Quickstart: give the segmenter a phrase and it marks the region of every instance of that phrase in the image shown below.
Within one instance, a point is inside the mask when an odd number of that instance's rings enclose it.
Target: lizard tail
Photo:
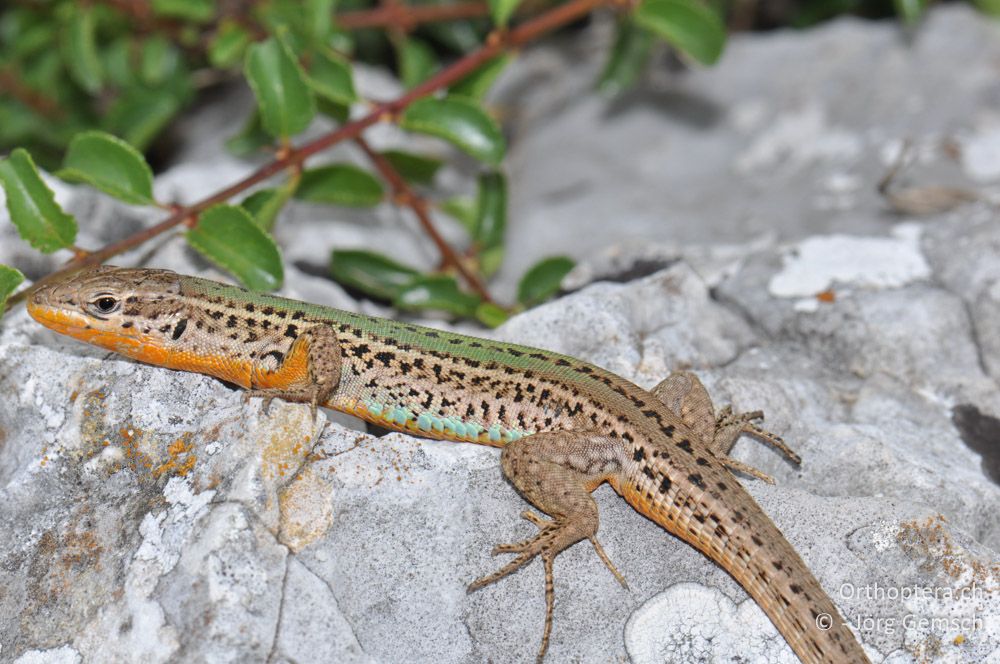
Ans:
[[[804,664],[871,664],[862,647],[845,623],[831,600],[798,554],[752,498],[730,474],[719,467],[705,468],[699,477],[703,490],[685,491],[692,485],[670,477],[678,472],[663,462],[649,481],[620,485],[615,487],[635,509],[702,552],[730,573],[764,611]]]

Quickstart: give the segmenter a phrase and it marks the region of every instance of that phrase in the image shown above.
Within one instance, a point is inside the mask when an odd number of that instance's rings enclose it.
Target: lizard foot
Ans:
[[[787,458],[797,465],[801,464],[801,459],[779,436],[758,426],[754,421],[764,418],[761,411],[735,413],[731,406],[725,406],[716,416],[710,396],[704,386],[694,373],[687,371],[675,371],[651,391],[706,444],[715,452],[730,470],[744,473],[772,484],[773,478],[746,464],[727,456],[741,434],[746,433],[772,446]]]
[[[263,399],[263,411],[266,416],[269,412],[270,405],[274,398],[280,398],[290,402],[309,404],[314,425],[318,417],[318,407],[322,392],[318,387],[294,392],[282,390],[266,389],[252,389],[244,392],[244,402],[248,402],[252,398],[258,397]]]
[[[802,459],[780,436],[757,425],[754,420],[764,420],[764,412],[757,410],[746,413],[735,413],[732,406],[727,406],[721,410],[715,422],[716,439],[724,438],[729,445],[729,449],[722,450],[717,447],[717,451],[725,453],[729,452],[740,433],[746,433],[778,450],[783,456],[797,466],[802,463]],[[728,435],[722,436],[718,434],[724,431],[729,431]]]
[[[520,516],[536,525],[539,529],[539,533],[530,539],[515,543],[496,545],[491,554],[516,553],[517,557],[493,573],[484,576],[471,583],[466,590],[470,593],[496,582],[521,568],[535,557],[540,555],[544,564],[546,612],[542,642],[536,661],[541,663],[548,648],[552,627],[554,607],[554,587],[553,564],[555,558],[560,552],[580,539],[576,534],[572,525],[566,523],[559,519],[546,520],[535,513],[525,510]],[[628,589],[627,582],[611,561],[594,534],[587,538],[592,544],[599,557],[623,587]]]
[[[515,554],[514,558],[498,570],[473,582],[467,589],[472,592],[497,581],[520,569],[537,556],[541,558],[544,566],[546,610],[542,643],[537,657],[540,663],[547,650],[552,630],[554,601],[553,562],[560,552],[577,542],[585,539],[591,542],[600,558],[623,587],[628,587],[624,579],[612,563],[597,539],[599,520],[597,505],[590,493],[592,489],[608,478],[608,468],[621,468],[625,460],[623,450],[602,436],[578,432],[542,432],[513,441],[505,446],[501,455],[501,464],[506,476],[529,502],[551,518],[545,518],[532,511],[523,511],[522,516],[540,529],[535,536],[518,543],[498,545],[492,554]]]

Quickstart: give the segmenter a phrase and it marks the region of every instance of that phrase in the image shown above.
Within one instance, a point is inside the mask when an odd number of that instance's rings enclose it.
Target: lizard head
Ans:
[[[28,312],[39,323],[62,334],[145,361],[155,361],[157,353],[166,353],[182,334],[187,324],[186,305],[181,295],[179,275],[169,271],[101,266],[71,276],[63,280],[37,289],[27,303]]]

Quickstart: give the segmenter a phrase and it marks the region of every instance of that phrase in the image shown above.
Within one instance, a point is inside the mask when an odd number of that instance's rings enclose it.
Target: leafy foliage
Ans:
[[[450,142],[473,157],[494,165],[499,164],[503,158],[505,150],[505,141],[497,124],[481,106],[468,98],[454,96],[443,98],[426,98],[416,101],[407,108],[400,120],[400,126],[404,129],[437,137]]]
[[[376,205],[383,199],[384,193],[382,185],[374,176],[360,168],[349,164],[333,164],[305,171],[295,195],[300,200],[354,207],[370,207]]]
[[[544,259],[536,264],[524,274],[518,286],[518,300],[523,306],[530,307],[544,301],[558,292],[562,280],[574,266],[574,261],[568,257],[558,256]]]
[[[7,159],[0,161],[0,181],[6,194],[7,207],[11,218],[21,237],[37,250],[48,253],[71,246],[75,240],[77,229],[76,221],[64,212],[55,200],[55,196],[42,179],[28,152],[22,149],[15,149]]]
[[[58,172],[59,177],[70,182],[84,182],[125,202],[142,205],[154,203],[152,189],[153,173],[142,154],[128,143],[110,134],[96,131],[88,131],[76,135],[69,146],[64,163],[64,168]]]
[[[283,269],[280,254],[273,240],[251,217],[244,208],[227,205],[217,205],[204,212],[196,226],[186,234],[188,242],[204,256],[238,278],[243,284],[255,290],[269,291],[281,287],[283,280]]]
[[[24,280],[24,276],[20,271],[4,265],[0,265],[0,312],[4,311],[6,304],[8,298]]]
[[[279,37],[272,37],[262,42],[251,45],[246,55],[245,75],[256,97],[264,129],[273,136],[286,139],[306,129],[316,112],[315,101],[304,72],[286,42]]]
[[[535,305],[554,295],[573,262],[565,257],[546,258],[527,271],[520,280],[517,303],[506,308],[492,301],[482,283],[500,268],[507,252],[508,183],[501,168],[507,150],[499,111],[488,104],[490,90],[520,45],[503,42],[548,8],[515,0],[487,0],[464,19],[421,21],[404,15],[413,8],[401,2],[393,14],[381,8],[357,12],[363,0],[284,0],[251,0],[238,11],[210,0],[147,0],[138,3],[49,0],[6,4],[0,10],[0,86],[12,94],[0,96],[0,150],[11,150],[0,162],[0,177],[11,218],[21,238],[43,253],[71,249],[78,258],[86,253],[75,247],[77,221],[60,208],[35,162],[69,182],[85,184],[128,204],[168,209],[171,225],[187,224],[186,239],[200,253],[253,289],[271,290],[283,283],[283,259],[271,233],[292,199],[327,206],[370,208],[389,201],[413,211],[443,254],[436,270],[420,270],[377,252],[331,248],[330,276],[366,296],[409,310],[434,310],[496,326],[519,308]],[[172,206],[154,199],[153,170],[145,157],[206,82],[242,77],[255,95],[256,109],[224,143],[237,156],[277,159],[261,177],[223,189],[193,207]],[[619,13],[617,32],[596,87],[605,94],[617,94],[634,86],[647,66],[669,48],[700,64],[714,64],[722,54],[726,40],[724,4],[696,0],[644,0],[629,6],[609,2]],[[475,195],[439,199],[433,191],[448,148],[429,154],[408,145],[375,153],[361,140],[373,166],[325,160],[319,148],[291,160],[307,129],[327,122],[343,125],[363,111],[412,133],[437,138],[466,155],[459,170],[476,183]],[[802,25],[844,11],[875,15],[894,12],[906,23],[917,23],[927,4],[925,0],[801,0],[788,6],[788,20]],[[362,98],[353,78],[358,60],[391,65],[409,93],[395,101]],[[466,232],[455,248],[443,243],[431,225],[442,215]],[[20,284],[19,272],[0,266],[0,300]],[[454,59],[481,48],[490,44],[475,65],[452,69]],[[454,3],[432,0],[418,9],[425,15],[456,10]],[[975,0],[984,12],[1000,13],[1000,0]],[[564,5],[552,10],[559,26],[571,22]],[[340,141],[333,129],[328,146]],[[364,138],[356,131],[341,138]]]

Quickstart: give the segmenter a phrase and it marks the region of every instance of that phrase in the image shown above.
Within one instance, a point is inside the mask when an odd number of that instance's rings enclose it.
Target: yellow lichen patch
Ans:
[[[965,585],[976,584],[986,592],[997,592],[1000,588],[1000,563],[996,562],[985,563],[973,557],[961,547],[956,545],[948,528],[946,519],[941,514],[922,521],[912,521],[902,523],[896,537],[897,541],[911,556],[924,558],[921,570],[930,573],[942,572],[947,576],[960,582]]]
[[[79,461],[96,460],[93,469],[112,474],[127,468],[145,478],[155,480],[170,476],[187,476],[193,471],[198,459],[193,451],[192,434],[187,431],[178,436],[175,431],[168,434],[145,430],[136,426],[130,421],[114,421],[109,415],[106,402],[113,389],[106,387],[87,391],[81,388],[77,400],[80,417],[80,437],[84,444],[70,453]],[[44,449],[40,465],[44,466],[51,458]],[[59,455],[64,454],[60,448]]]
[[[100,559],[103,549],[93,532],[89,531],[78,532],[70,531],[64,535],[62,545],[62,554],[60,558],[60,564],[68,570],[74,567],[84,566],[89,567],[100,567]]]
[[[261,458],[261,475],[267,479],[290,477],[295,474],[312,448],[312,437],[308,434],[303,435],[303,431],[311,431],[313,427],[312,416],[308,408],[284,407],[278,408],[276,403],[271,412],[271,416],[263,420],[265,428],[260,434],[264,442]]]
[[[143,448],[150,447],[144,443],[147,436],[144,431],[135,427],[122,427],[117,431],[126,466],[138,473],[148,472],[152,471],[154,465],[153,461]]]
[[[154,476],[158,477],[167,474],[185,477],[193,468],[197,460],[196,455],[192,454],[192,446],[189,441],[190,435],[186,434],[176,440],[167,447],[168,459],[151,471]]]
[[[307,466],[296,476],[294,480],[279,493],[280,529],[280,540],[294,552],[298,552],[324,535],[332,524],[333,518],[332,490],[329,483],[313,470],[312,466]]]

